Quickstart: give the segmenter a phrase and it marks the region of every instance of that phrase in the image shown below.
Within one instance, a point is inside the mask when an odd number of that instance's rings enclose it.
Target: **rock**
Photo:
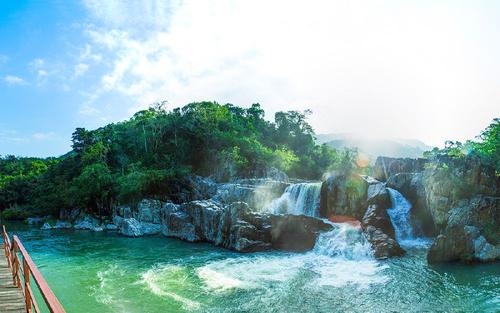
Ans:
[[[44,220],[45,222],[45,218],[39,217],[29,217],[26,219],[26,223],[30,225],[38,224],[43,222]]]
[[[52,228],[59,229],[68,229],[72,228],[72,224],[71,223],[66,221],[62,221],[58,220],[56,223],[56,225]]]
[[[400,173],[413,173],[422,172],[428,160],[421,158],[416,159],[406,158],[379,157],[378,157],[373,167],[372,172],[372,176],[376,179],[384,182],[391,176]]]
[[[391,201],[389,193],[384,183],[376,181],[367,181],[369,185],[367,191],[367,204],[370,205],[374,204],[386,209],[391,207]]]
[[[113,223],[113,224],[117,226],[117,228],[121,228],[121,226],[123,222],[124,218],[120,216],[116,215],[114,215],[112,219]]]
[[[380,230],[391,238],[395,239],[395,232],[394,228],[392,224],[386,208],[376,204],[371,204],[367,209],[361,223],[362,229],[367,229],[368,226],[372,226]]]
[[[333,215],[343,215],[352,216],[359,220],[363,217],[366,208],[366,204],[368,184],[360,175],[346,175],[339,173],[334,173],[323,182],[321,187],[320,216],[323,217],[328,218]]]
[[[372,245],[374,252],[374,257],[381,259],[387,258],[395,256],[401,256],[405,254],[405,252],[399,245],[396,240],[390,237],[386,234],[380,229],[370,225],[364,229],[367,239]]]
[[[47,222],[46,221],[40,229],[43,230],[48,230],[52,229],[52,226]]]
[[[137,220],[141,222],[159,224],[160,222],[160,218],[159,214],[162,203],[158,200],[148,199],[144,199],[138,203],[138,209]]]
[[[110,224],[106,224],[105,229],[108,231],[116,231],[120,228],[115,224],[109,223]]]
[[[142,228],[141,223],[134,218],[125,218],[122,222],[120,230],[120,234],[130,237],[139,237],[144,235],[143,229]]]
[[[395,232],[386,208],[383,207],[377,204],[371,204],[367,209],[363,218],[361,225],[367,239],[371,244],[373,248],[375,258],[386,258],[396,256],[400,256],[405,253],[398,243],[395,239]]]
[[[102,231],[103,229],[100,225],[99,221],[96,219],[92,217],[88,216],[85,216],[80,218],[76,221],[74,225],[74,229],[81,230],[83,230]]]
[[[305,216],[260,214],[252,211],[246,203],[240,202],[234,202],[228,205],[224,205],[212,200],[194,201],[177,206],[172,204],[165,205],[162,209],[160,214],[163,228],[162,233],[167,236],[174,237],[188,241],[203,241],[210,242],[216,245],[241,252],[260,251],[268,250],[272,248],[290,251],[303,251],[312,249],[319,232],[329,230],[331,226],[316,218]]]
[[[243,179],[245,180],[240,180],[229,183],[219,185],[216,195],[211,199],[222,204],[230,204],[236,202],[245,202],[254,210],[258,211],[265,207],[274,199],[279,198],[289,184],[280,181],[276,181],[265,179]]]
[[[455,261],[468,262],[487,262],[500,260],[500,229],[498,226],[500,222],[500,197],[495,197],[477,196],[467,201],[465,200],[461,201],[461,206],[450,210],[447,224],[443,232],[435,239],[428,252],[427,259],[429,263],[434,263]]]
[[[173,237],[190,242],[200,241],[201,239],[197,236],[195,226],[191,222],[191,218],[186,212],[179,210],[178,206],[172,203],[167,203],[161,208],[160,215],[161,222],[163,227],[162,234],[169,237]]]
[[[141,225],[142,231],[144,235],[153,235],[160,234],[161,230],[161,225],[152,223],[148,223],[142,222]]]
[[[333,227],[331,225],[324,222],[322,220],[303,215],[271,215],[271,243],[273,248],[280,250],[300,252],[310,250],[315,247],[316,240],[320,232],[330,231]]]
[[[446,156],[439,156],[431,163],[426,168],[423,174],[423,184],[425,191],[425,198],[434,222],[439,230],[443,230],[446,226],[450,210],[455,207],[461,206],[460,202],[474,197],[480,195],[497,197],[500,193],[500,176],[497,176],[493,167],[483,164],[479,158],[472,156],[461,158],[454,158]]]

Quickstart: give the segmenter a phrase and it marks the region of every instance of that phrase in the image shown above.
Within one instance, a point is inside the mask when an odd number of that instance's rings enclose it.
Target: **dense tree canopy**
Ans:
[[[210,176],[222,181],[235,177],[251,177],[262,176],[272,167],[285,172],[294,178],[318,179],[328,170],[345,161],[336,151],[329,147],[315,144],[314,132],[307,120],[308,112],[289,111],[276,113],[274,123],[264,119],[264,110],[257,103],[248,108],[243,108],[229,104],[223,105],[213,102],[198,102],[168,111],[164,109],[164,103],[157,104],[148,109],[136,113],[127,121],[107,125],[94,131],[78,127],[72,135],[72,151],[63,157],[46,159],[20,158],[9,156],[0,159],[0,209],[15,208],[31,208],[45,213],[56,212],[63,208],[82,207],[96,214],[107,214],[114,202],[133,202],[145,196],[171,198],[179,188],[179,181],[191,174]]]

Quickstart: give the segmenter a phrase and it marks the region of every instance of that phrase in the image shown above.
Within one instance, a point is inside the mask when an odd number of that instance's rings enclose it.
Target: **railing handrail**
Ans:
[[[30,273],[33,278],[48,308],[51,313],[65,313],[64,309],[53,292],[50,288],[20,240],[15,234],[13,237],[12,245],[4,225],[3,228],[4,245],[7,245],[9,252],[7,256],[9,264],[13,274],[14,284],[23,290],[25,297],[27,308],[27,313],[32,311],[31,305],[35,306],[35,311],[39,313],[39,309],[30,286],[29,281]],[[24,288],[23,287],[20,280],[20,273],[21,269],[17,253],[19,251],[23,258],[23,269],[22,271],[25,277]]]

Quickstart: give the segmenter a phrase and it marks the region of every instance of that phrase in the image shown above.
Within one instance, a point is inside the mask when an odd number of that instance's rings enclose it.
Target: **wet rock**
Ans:
[[[139,237],[144,235],[143,229],[140,222],[138,221],[134,218],[124,218],[121,224],[120,230],[120,234],[130,237]]]
[[[364,230],[367,239],[372,245],[374,253],[374,257],[381,259],[397,256],[401,256],[405,254],[405,252],[399,245],[396,240],[390,237],[386,234],[380,229],[370,225],[368,225]]]
[[[120,228],[123,222],[124,218],[120,216],[116,215],[114,215],[112,219],[114,225],[115,225],[119,228]]]
[[[111,224],[106,224],[105,229],[108,231],[115,231],[119,230],[119,227],[115,224],[109,223]]]
[[[328,218],[333,215],[343,215],[352,216],[359,220],[363,217],[366,207],[368,184],[360,175],[347,175],[340,173],[334,173],[323,182],[321,188],[320,211],[320,216],[323,217]]]
[[[333,227],[319,219],[303,215],[271,215],[271,223],[270,227],[271,231],[271,243],[273,248],[280,250],[300,252],[310,250],[315,247],[316,240],[320,232],[330,231]]]
[[[88,216],[83,216],[85,217],[80,218],[76,221],[74,225],[74,229],[81,230],[83,230],[102,231],[103,229],[100,225],[99,221],[96,219],[92,217]]]
[[[204,241],[233,250],[242,252],[261,251],[268,250],[273,248],[290,251],[304,251],[312,249],[319,232],[329,230],[331,226],[318,219],[306,216],[260,214],[252,211],[246,203],[240,202],[235,202],[228,205],[224,205],[212,200],[194,201],[177,206],[170,204],[162,208],[161,215],[163,229],[162,233],[167,236],[179,238],[188,241]]]
[[[376,204],[371,204],[367,209],[361,223],[363,229],[367,229],[368,226],[372,226],[380,230],[391,238],[395,239],[395,232],[394,228],[392,224],[386,208]]]
[[[142,231],[144,235],[153,235],[160,234],[161,230],[161,225],[158,224],[141,222],[140,224]]]
[[[71,223],[66,221],[62,221],[58,220],[56,223],[56,225],[52,228],[59,229],[68,229],[72,228],[72,224]]]
[[[40,229],[43,230],[48,230],[52,229],[52,226],[47,222],[45,222]]]

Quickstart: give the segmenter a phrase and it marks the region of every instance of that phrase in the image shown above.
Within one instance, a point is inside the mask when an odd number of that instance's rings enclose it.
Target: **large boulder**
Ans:
[[[369,225],[381,230],[391,238],[395,239],[395,232],[394,228],[392,224],[386,208],[377,204],[369,205],[361,222],[362,229],[367,229]]]
[[[128,237],[140,237],[144,235],[144,232],[140,222],[138,221],[134,218],[124,218],[121,224],[120,230],[120,234],[121,234]]]
[[[389,216],[387,212],[387,208],[378,204],[370,204],[368,207],[362,220],[361,225],[367,239],[373,247],[375,257],[381,259],[404,255],[405,251],[399,245],[395,238],[395,232]]]
[[[372,172],[372,176],[376,179],[384,182],[391,176],[400,173],[415,173],[423,171],[428,160],[421,158],[416,159],[408,158],[378,157],[373,167]]]
[[[97,231],[95,232],[103,231],[103,227],[101,226],[99,221],[95,218],[88,215],[86,215],[77,219],[74,224],[73,228],[79,230],[88,230]]]
[[[345,215],[354,217],[359,220],[363,217],[366,207],[368,184],[360,175],[347,175],[340,173],[333,173],[323,182],[321,187],[320,210],[320,216],[322,217],[329,218],[334,215]]]
[[[428,165],[423,174],[423,183],[425,190],[425,198],[434,222],[438,229],[442,230],[446,227],[450,210],[455,207],[460,206],[460,202],[472,198],[477,195],[496,196],[500,195],[500,176],[496,176],[495,169],[482,163],[480,159],[476,157],[456,158],[441,156]]]
[[[277,249],[289,251],[305,251],[313,248],[319,232],[329,230],[331,226],[316,218],[305,216],[271,215],[253,212],[247,204],[242,202],[234,202],[228,205],[224,205],[212,200],[188,202],[179,206],[173,205],[164,206],[161,211],[161,217],[164,235],[188,241],[204,241],[233,250],[242,252],[263,251],[271,249]]]
[[[379,259],[383,259],[395,256],[401,256],[405,254],[405,252],[399,245],[396,240],[390,237],[379,228],[377,228],[374,226],[369,225],[363,229],[367,239],[371,243],[374,252],[374,256]]]
[[[450,210],[447,224],[444,230],[435,240],[429,250],[427,257],[429,263],[434,263],[455,261],[470,262],[487,262],[500,260],[500,229],[498,226],[500,223],[500,197],[495,197],[478,196],[468,200],[461,201],[459,206]]]
[[[316,240],[320,232],[325,232],[331,230],[332,226],[322,221],[322,220],[303,215],[271,215],[271,243],[274,248],[279,250],[294,251],[306,251],[311,249],[315,246]]]

